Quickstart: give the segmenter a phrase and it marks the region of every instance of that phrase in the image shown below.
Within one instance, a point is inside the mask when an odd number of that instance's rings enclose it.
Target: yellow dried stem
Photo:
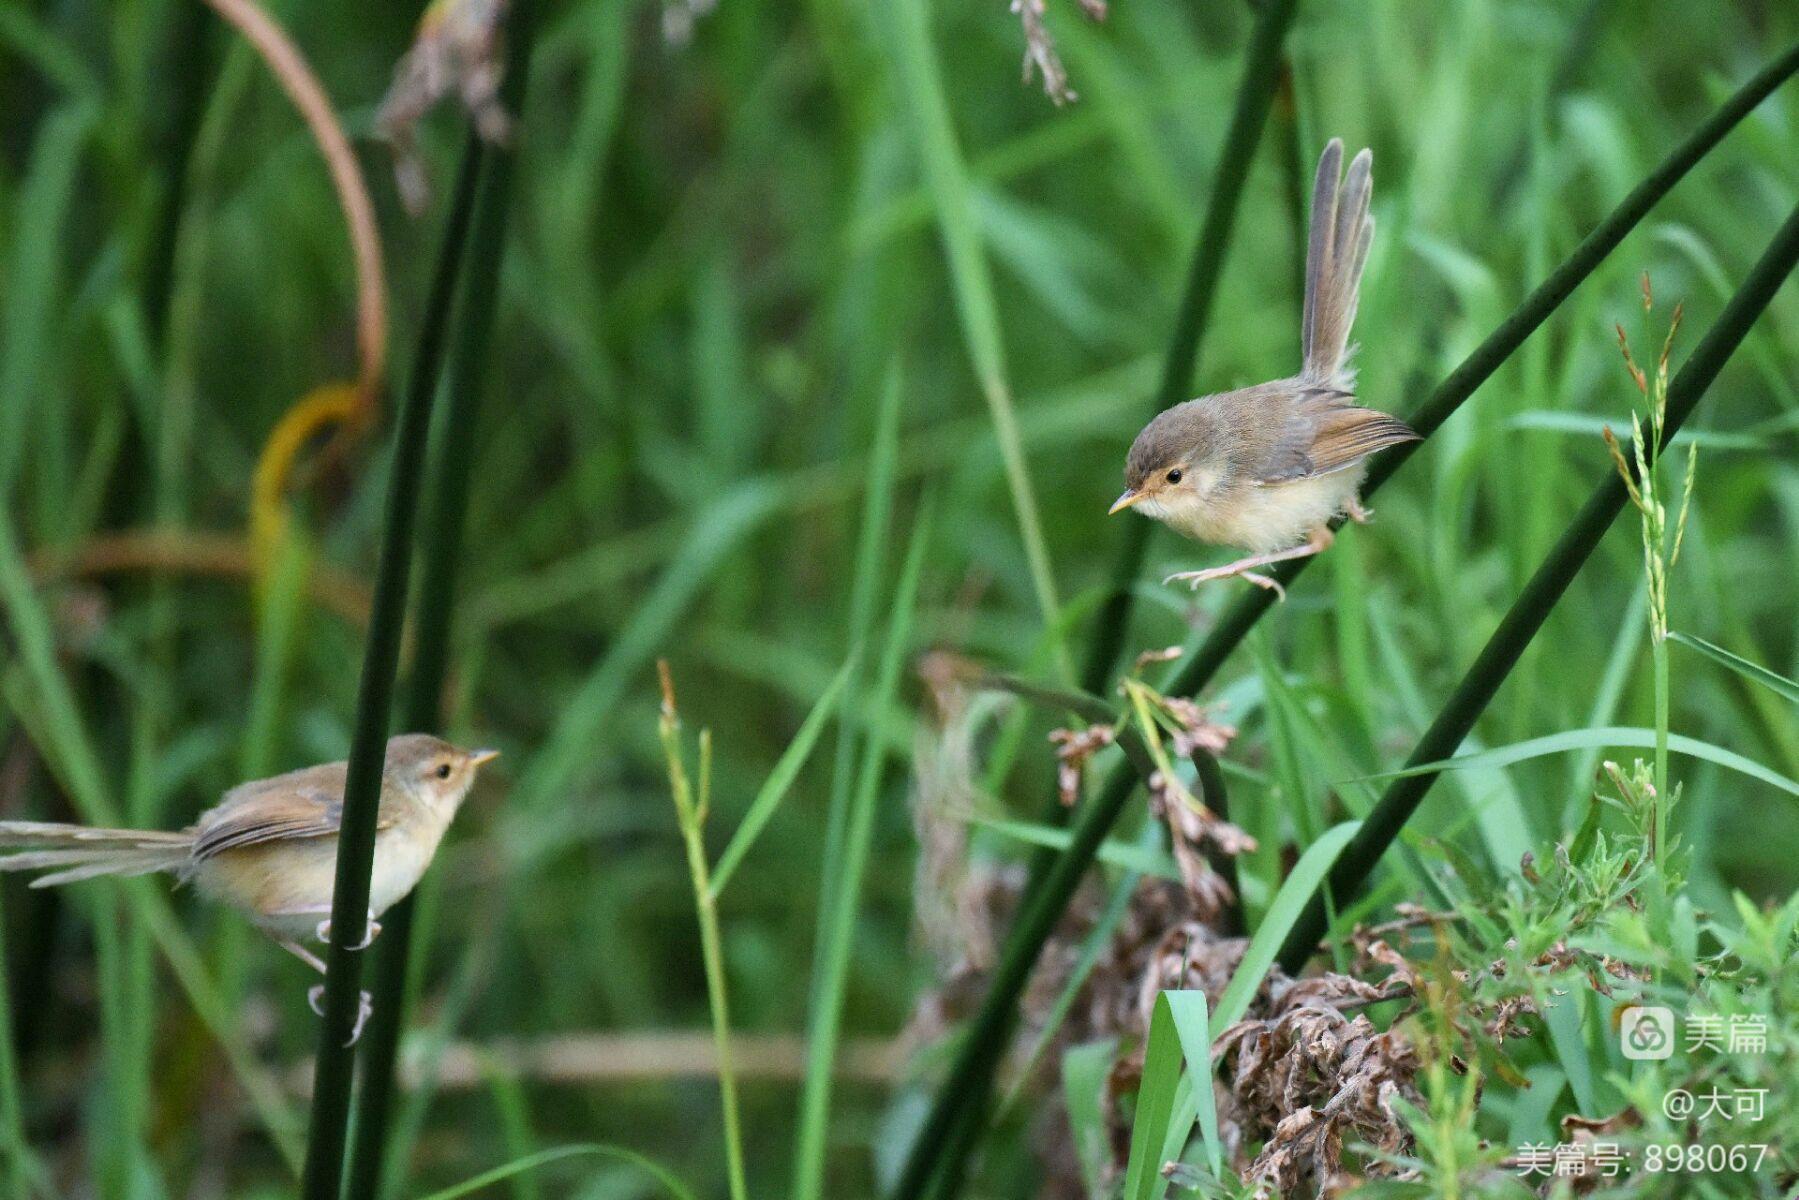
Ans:
[[[281,417],[265,442],[253,473],[249,537],[258,574],[264,574],[274,561],[274,553],[286,531],[289,514],[285,500],[285,486],[299,452],[318,432],[351,419],[359,404],[356,386],[339,382],[320,387],[307,394]]]

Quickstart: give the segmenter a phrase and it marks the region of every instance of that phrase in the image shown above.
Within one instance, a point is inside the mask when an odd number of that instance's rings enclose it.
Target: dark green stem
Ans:
[[[1026,894],[1029,899],[1008,941],[1000,967],[915,1142],[895,1197],[912,1200],[931,1176],[935,1142],[942,1140],[961,1104],[983,1104],[1000,1047],[1010,1036],[1017,1001],[1034,960],[1132,791],[1132,770],[1122,765],[1110,774],[1099,796],[1080,814],[1070,846],[1058,856],[1038,858]],[[1500,366],[1647,213],[1727,133],[1799,67],[1799,47],[1795,45],[1748,82],[1619,205],[1617,209],[1438,388],[1410,419],[1415,429],[1428,437]],[[1193,695],[1208,682],[1272,602],[1272,593],[1256,588],[1232,605],[1166,691]],[[1122,641],[1129,612],[1129,596],[1115,592],[1102,616],[1094,663],[1111,664]],[[1389,450],[1374,462],[1366,492],[1379,487],[1409,458],[1417,443]],[[1129,563],[1133,579],[1149,522],[1136,522],[1121,563]],[[1284,564],[1272,574],[1284,584],[1291,582],[1309,559]]]
[[[957,1055],[913,1146],[893,1196],[905,1200],[920,1196],[934,1173],[937,1156],[947,1147],[962,1110],[958,1098],[968,1103],[969,1119],[980,1121],[993,1071],[1010,1043],[1017,1002],[1042,947],[1061,918],[1062,912],[1134,788],[1134,767],[1122,766],[1109,776],[1100,795],[1079,812],[1067,850],[1053,858],[1040,886],[1030,892],[1008,940],[984,1001],[962,1038]],[[936,1193],[940,1198],[954,1194],[953,1176],[946,1174]]]
[[[1112,724],[1119,720],[1119,712],[1098,696],[1088,692],[1040,682],[1009,674],[991,673],[980,677],[976,686],[985,690],[1003,691],[1049,707],[1061,709],[1092,724]]]
[[[1408,759],[1408,768],[1454,756],[1497,690],[1628,500],[1624,480],[1610,470],[1521,593]],[[1667,417],[1660,444],[1664,448],[1687,418],[1799,260],[1799,212],[1796,208],[1669,387]],[[1326,883],[1327,893],[1340,899],[1357,893],[1439,775],[1432,772],[1397,779],[1387,790],[1339,858]],[[1302,966],[1327,929],[1322,890],[1292,930],[1279,955],[1282,966],[1292,975]]]
[[[1297,0],[1270,0],[1261,6],[1248,48],[1232,120],[1220,153],[1218,169],[1199,235],[1154,403],[1155,412],[1189,398],[1195,366],[1231,238],[1247,177],[1282,75],[1282,47],[1297,10]],[[1081,682],[1090,693],[1104,690],[1125,639],[1131,610],[1131,589],[1139,573],[1153,522],[1135,521],[1128,523],[1112,577],[1111,590],[1096,619],[1095,634]]]
[[[1243,936],[1247,931],[1244,921],[1237,857],[1224,852],[1209,842],[1203,850],[1208,864],[1229,886],[1231,897],[1229,904],[1219,913],[1214,923],[1218,932],[1227,937]],[[1200,800],[1221,819],[1229,820],[1228,794],[1222,770],[1216,758],[1204,748],[1195,746],[1190,758],[1195,767],[1200,788]]]
[[[145,330],[159,352],[165,347],[179,232],[186,203],[190,163],[217,68],[222,26],[205,4],[185,3],[174,6],[169,44],[171,62],[162,77],[171,116],[161,138],[160,159],[165,188],[158,201],[144,268],[143,302]]]
[[[457,580],[476,442],[474,437],[495,316],[515,155],[507,148],[485,151],[477,136],[470,136],[458,185],[459,195],[476,164],[485,158],[468,235],[468,269],[456,318],[446,373],[444,407],[435,429],[432,486],[424,522],[413,666],[403,705],[402,722],[410,732],[440,729]],[[387,914],[371,989],[374,1007],[364,1036],[363,1075],[345,1185],[348,1200],[371,1200],[382,1193],[398,1044],[405,1017],[415,899],[410,896]],[[521,115],[533,26],[532,6],[523,0],[515,6],[507,28],[509,54],[500,100],[508,112]]]
[[[421,323],[410,376],[394,436],[395,445],[370,627],[364,655],[343,805],[334,888],[325,1005],[314,1081],[310,1133],[301,1187],[306,1200],[334,1200],[340,1194],[355,1052],[348,1042],[359,1008],[362,954],[347,948],[365,940],[376,818],[407,599],[414,531],[433,405],[445,352],[449,317],[472,216],[478,157],[468,156],[463,163]]]

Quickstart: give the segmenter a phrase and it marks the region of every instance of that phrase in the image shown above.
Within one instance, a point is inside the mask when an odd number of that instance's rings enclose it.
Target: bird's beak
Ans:
[[[499,757],[501,750],[488,748],[472,751],[469,757],[469,766],[478,767]]]
[[[1128,488],[1112,505],[1108,511],[1108,515],[1113,515],[1138,503],[1146,497],[1146,492]]]

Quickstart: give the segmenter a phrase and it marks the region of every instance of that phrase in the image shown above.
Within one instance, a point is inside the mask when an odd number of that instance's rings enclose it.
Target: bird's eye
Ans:
[[[452,766],[446,762],[439,765],[435,771],[436,777],[443,780],[447,780],[450,776],[452,772]]]
[[[1166,477],[1167,482],[1172,485],[1179,484],[1183,477],[1183,471],[1178,468],[1169,470]]]

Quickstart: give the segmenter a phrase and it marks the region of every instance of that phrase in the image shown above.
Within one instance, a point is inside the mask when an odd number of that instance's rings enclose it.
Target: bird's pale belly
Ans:
[[[330,907],[334,891],[338,839],[334,837],[291,839],[231,849],[203,862],[192,879],[201,892],[244,911],[255,922],[278,936],[300,940],[310,935]],[[422,828],[403,835],[385,829],[378,835],[369,906],[372,914],[378,917],[412,890],[428,865],[443,830]]]
[[[1258,554],[1291,548],[1304,542],[1310,533],[1345,511],[1356,495],[1367,468],[1360,463],[1350,469],[1284,483],[1251,485],[1228,497],[1197,499],[1190,504],[1164,505],[1161,515],[1167,524],[1185,536],[1209,543],[1239,547]]]

